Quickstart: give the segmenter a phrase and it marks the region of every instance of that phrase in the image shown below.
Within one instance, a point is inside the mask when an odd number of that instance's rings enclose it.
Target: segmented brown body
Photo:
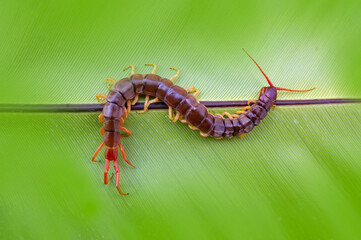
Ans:
[[[218,139],[222,137],[228,138],[250,132],[255,126],[259,125],[260,121],[266,117],[267,113],[274,104],[277,96],[277,91],[275,87],[266,87],[262,88],[259,98],[250,108],[246,114],[242,114],[235,118],[227,118],[209,113],[206,107],[200,103],[193,95],[188,94],[186,90],[179,86],[175,85],[169,79],[153,74],[142,75],[140,74],[134,74],[128,78],[124,78],[114,84],[107,97],[103,112],[104,118],[103,127],[105,131],[103,136],[104,144],[108,147],[116,147],[120,142],[120,135],[119,131],[121,126],[120,121],[124,114],[124,107],[127,101],[135,97],[136,94],[143,94],[156,97],[160,100],[165,102],[169,106],[173,108],[184,117],[188,124],[198,129],[203,133]]]

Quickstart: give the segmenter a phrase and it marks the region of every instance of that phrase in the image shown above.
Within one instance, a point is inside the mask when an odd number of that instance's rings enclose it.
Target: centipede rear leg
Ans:
[[[118,146],[121,152],[123,159],[126,163],[134,168],[135,168],[135,166],[129,162],[129,161],[126,156],[123,146],[120,142],[118,145]]]
[[[107,176],[108,176],[109,166],[109,162],[111,162],[107,159],[105,160],[104,173],[104,184],[108,184],[111,179],[113,175],[112,173],[110,177],[109,178],[109,180]]]
[[[121,195],[129,195],[127,194],[122,192],[120,188],[119,187],[119,175],[120,173],[118,164],[117,160],[114,160],[114,167],[116,174],[116,187],[118,191]]]

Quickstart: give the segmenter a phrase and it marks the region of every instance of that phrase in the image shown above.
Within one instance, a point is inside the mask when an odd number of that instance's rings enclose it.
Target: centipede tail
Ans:
[[[309,91],[313,89],[305,90],[296,90],[274,87],[270,80],[253,58],[244,50],[247,54],[257,66],[266,79],[270,86],[261,88],[258,100],[249,100],[248,106],[234,114],[226,112],[222,114],[213,114],[209,112],[207,108],[198,101],[195,96],[200,92],[192,86],[186,89],[173,84],[173,80],[179,75],[179,69],[171,68],[178,71],[170,80],[155,74],[156,64],[146,64],[153,66],[152,73],[144,75],[140,74],[135,74],[134,65],[130,65],[126,68],[132,68],[132,74],[129,78],[124,78],[116,82],[112,79],[108,77],[107,85],[110,90],[107,96],[103,95],[97,95],[98,101],[104,104],[103,112],[99,117],[99,121],[103,123],[102,131],[103,137],[103,141],[99,146],[93,156],[92,161],[97,161],[95,159],[99,151],[105,146],[105,159],[104,182],[106,185],[111,177],[108,178],[108,173],[110,162],[113,161],[116,174],[116,188],[121,195],[127,195],[120,190],[119,183],[119,169],[117,160],[118,150],[118,146],[125,162],[134,167],[127,159],[121,141],[121,137],[129,136],[131,131],[123,127],[124,119],[130,111],[131,100],[134,99],[132,103],[134,105],[138,99],[138,95],[142,94],[146,96],[146,101],[143,113],[147,110],[149,104],[159,100],[165,102],[169,107],[170,118],[175,121],[182,115],[182,122],[186,121],[191,129],[200,131],[201,136],[206,137],[210,136],[216,139],[236,137],[242,137],[248,133],[264,119],[276,101],[277,95],[277,90],[297,92]],[[176,117],[171,117],[173,109],[177,112]],[[121,135],[119,130],[125,131],[127,135]],[[155,97],[153,100],[149,101],[149,97]]]

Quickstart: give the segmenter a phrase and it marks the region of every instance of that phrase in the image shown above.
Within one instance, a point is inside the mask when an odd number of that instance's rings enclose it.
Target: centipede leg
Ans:
[[[105,160],[104,175],[104,184],[108,184],[111,179],[113,175],[112,173],[110,177],[109,178],[109,180],[107,177],[109,169],[109,160],[107,159]]]
[[[222,117],[226,116],[231,119],[233,118],[233,115],[228,112],[223,112],[221,115]]]
[[[250,106],[258,102],[256,101],[258,100],[248,100],[247,105]],[[251,105],[251,103],[252,103],[252,104]]]
[[[159,99],[158,98],[154,98],[154,99],[148,102],[146,106],[145,104],[145,111],[149,111],[148,110],[149,105],[158,101]]]
[[[238,114],[236,115],[245,114],[247,113],[247,111],[237,111],[236,113]]]
[[[115,79],[111,78],[107,78],[106,83],[108,90],[110,91],[112,87],[116,82]]]
[[[200,89],[196,89],[194,86],[190,86],[192,87],[189,87],[185,89],[188,93],[189,94],[191,94],[196,97],[200,92]]]
[[[101,127],[100,130],[99,130],[101,135],[104,135],[104,129],[105,128]]]
[[[149,63],[151,64],[144,64],[147,66],[153,66],[153,70],[152,68],[151,74],[155,74],[157,67],[157,65],[153,63]]]
[[[134,168],[136,167],[130,163],[129,160],[127,160],[125,152],[123,147],[121,143],[119,143],[118,146],[121,152],[123,158],[125,162]]]
[[[127,100],[127,113],[129,114],[131,111],[131,100]]]
[[[135,105],[137,102],[139,98],[139,94],[136,94],[131,104],[131,105]]]
[[[209,135],[205,133],[201,132],[200,131],[200,135],[203,137],[208,137]]]
[[[178,112],[177,112],[173,119],[173,122],[175,122],[179,119],[180,115]]]
[[[126,107],[123,105],[123,108],[122,106],[124,113],[124,118],[127,118],[128,114]]]
[[[108,97],[104,94],[96,94],[97,101],[102,104],[105,104],[106,103],[106,99]]]
[[[118,191],[121,195],[129,195],[124,193],[123,193],[119,187],[119,175],[120,173],[118,164],[117,160],[114,160],[114,167],[116,174],[116,187]]]
[[[98,120],[101,124],[103,121],[103,116],[104,118],[103,113],[102,113],[98,116]]]
[[[104,146],[104,142],[102,142],[98,147],[93,155],[92,160],[94,162],[98,162],[100,161],[96,160],[95,159],[99,152]]]
[[[243,138],[246,134],[247,133],[241,133],[243,134],[239,135],[239,138]]]
[[[178,68],[171,68],[169,69],[175,70],[178,72],[169,79],[169,80],[173,81],[174,79],[178,77],[180,73],[180,69]]]
[[[152,99],[154,100],[149,101],[149,95],[146,95],[144,106],[144,110],[142,111],[137,112],[139,113],[143,113],[147,111],[148,111],[148,109],[149,105],[158,101],[160,99],[156,98]]]
[[[169,119],[173,120],[174,119],[172,107],[168,107],[168,111]]]
[[[183,123],[187,123],[185,119],[184,120],[183,116],[180,116],[179,119],[180,122]]]
[[[192,130],[198,130],[198,128],[194,126],[188,125],[188,127]]]
[[[135,73],[135,66],[132,64],[131,64],[124,69],[122,70],[124,71],[130,68],[131,68],[131,75],[134,75]]]
[[[250,109],[251,109],[251,106],[246,106],[245,108],[244,106],[241,110],[241,111],[246,112]],[[239,110],[238,112],[240,112]]]
[[[133,133],[131,131],[126,128],[122,126],[119,128],[127,133],[126,135],[121,135],[121,137],[126,137],[131,135]]]

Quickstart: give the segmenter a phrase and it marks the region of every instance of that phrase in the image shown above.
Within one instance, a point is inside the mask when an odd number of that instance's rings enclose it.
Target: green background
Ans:
[[[107,187],[102,184],[104,153],[98,155],[102,163],[91,163],[91,156],[101,141],[96,113],[0,113],[0,235],[1,239],[78,238],[82,239],[139,238],[172,239],[191,238],[230,239],[361,239],[361,104],[278,107],[253,131],[244,138],[216,140],[202,137],[181,123],[172,123],[164,110],[151,111],[142,115],[132,112],[124,125],[134,133],[121,141],[136,170],[121,162],[121,187],[129,196],[119,196],[112,180]],[[261,87],[266,85],[265,79],[241,49],[245,48],[259,63],[276,86],[296,89],[317,88],[307,93],[279,93],[279,99],[344,98],[361,98],[361,48],[361,5],[358,1],[109,1],[1,1],[0,6],[0,104],[96,103],[95,94],[107,92],[105,82],[107,76],[119,79],[129,75],[123,68],[132,63],[140,73],[151,72],[144,64],[153,62],[159,65],[158,75],[169,77],[175,73],[168,67],[180,67],[181,75],[175,82],[183,87],[194,86],[201,89],[200,100],[235,100],[256,98]],[[220,112],[226,109],[210,109],[214,112]]]

